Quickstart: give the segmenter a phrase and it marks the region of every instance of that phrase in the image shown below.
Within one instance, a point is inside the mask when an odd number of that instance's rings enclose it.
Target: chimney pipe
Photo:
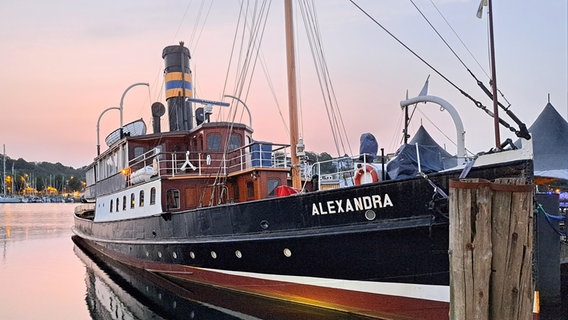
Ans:
[[[190,54],[189,49],[185,47],[182,41],[179,45],[169,46],[164,49],[162,54],[165,64],[164,76],[165,80],[166,100],[168,107],[168,112],[170,131],[190,130],[193,126],[193,119],[191,103],[185,100],[192,97],[192,82],[191,71],[189,67]]]

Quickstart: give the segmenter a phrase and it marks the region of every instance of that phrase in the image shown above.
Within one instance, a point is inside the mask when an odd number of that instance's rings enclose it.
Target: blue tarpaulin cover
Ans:
[[[360,157],[366,156],[365,162],[369,162],[374,162],[373,161],[377,154],[378,150],[378,143],[375,137],[370,133],[363,133],[360,138],[360,152],[359,150]]]
[[[397,152],[395,158],[387,164],[387,169],[388,177],[393,180],[398,179],[402,179],[414,177],[418,174],[418,161],[416,144],[418,144],[418,150],[420,158],[420,171],[426,174],[439,171],[445,168],[444,164],[450,159],[454,158],[445,150],[437,144],[424,128],[422,125],[409,143],[401,146]]]

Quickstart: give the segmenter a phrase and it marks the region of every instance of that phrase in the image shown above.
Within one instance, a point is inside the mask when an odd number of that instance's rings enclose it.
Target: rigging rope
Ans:
[[[351,149],[340,109],[338,104],[333,85],[327,64],[321,38],[321,34],[315,9],[315,5],[313,1],[304,0],[303,2],[300,2],[300,7],[308,40],[310,47],[317,75],[320,85],[320,89],[323,99],[338,156],[347,153],[351,153]]]
[[[558,221],[566,220],[566,217],[562,216],[558,216],[547,213],[541,203],[537,203],[537,211],[543,214],[546,219],[547,222],[554,232],[558,234],[559,236],[568,237],[568,233],[567,232],[563,232],[554,226],[553,220]]]
[[[440,128],[439,128],[437,124],[432,121],[422,110],[417,109],[418,111],[421,115],[423,117],[433,126],[449,141],[455,146],[457,146],[457,143],[450,137]],[[467,152],[472,155],[474,155],[475,154],[466,148],[466,152]]]
[[[424,19],[448,48],[468,72],[475,80],[478,85],[482,90],[489,98],[494,99],[492,94],[481,81],[477,79],[477,78],[471,70],[457,54],[453,49],[427,18],[414,2],[413,0],[409,0]],[[500,118],[499,121],[502,125],[518,135],[519,136],[523,136],[524,125],[513,115],[509,114],[508,109],[511,105],[504,95],[499,89],[498,91],[499,93],[504,100],[507,101],[508,105],[506,108],[499,102],[498,103],[503,110],[507,111],[508,115],[521,127],[519,131],[514,130],[510,125]],[[443,19],[466,50],[478,65],[488,78],[490,78],[483,68],[475,58],[471,52],[443,15],[438,9],[436,5],[430,0],[432,4]],[[481,108],[483,110],[491,116],[494,116],[492,112],[486,112],[490,110]]]
[[[459,41],[469,54],[471,58],[475,61],[478,66],[482,71],[488,79],[491,79],[489,75],[472,53],[467,46],[448,21],[433,1],[434,0],[430,0],[431,3],[438,13],[442,18],[446,24],[450,29]],[[511,105],[510,103],[502,92],[502,91],[498,89],[498,91],[502,98],[506,101],[509,106]],[[462,63],[463,66],[467,68],[460,58],[456,56]]]
[[[443,79],[457,90],[463,95],[474,103],[474,105],[492,117],[494,117],[493,111],[491,111],[479,101],[475,99],[462,89],[459,87],[424,59],[387,29],[379,22],[352,0],[349,1],[366,16],[384,31],[413,55],[437,74]],[[508,115],[519,125],[519,130],[517,130],[511,126],[505,121],[499,117],[499,123],[514,133],[519,137],[530,139],[530,135],[527,130],[525,125],[510,111],[508,107],[506,108],[500,103],[498,101],[498,105],[505,110]],[[488,96],[493,99],[492,95],[483,84],[482,82],[477,79],[470,69],[465,69],[473,76],[477,83]]]

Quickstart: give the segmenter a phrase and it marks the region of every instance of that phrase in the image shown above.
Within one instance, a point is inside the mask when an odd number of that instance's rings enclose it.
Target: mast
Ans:
[[[2,179],[3,187],[3,196],[6,197],[6,157],[5,144],[3,144],[3,181]]]
[[[14,187],[15,174],[14,167],[14,163],[12,160],[12,171],[11,188],[11,194],[13,197]]]
[[[404,127],[403,131],[404,137],[403,136],[404,142],[404,144],[408,144],[408,140],[409,136],[408,131],[409,119],[408,106],[405,106],[404,109],[404,117],[405,115],[404,122]],[[407,94],[407,98],[408,100],[408,96]]]
[[[492,0],[488,0],[488,10],[490,41],[490,52],[492,80],[491,82],[492,88],[492,93],[494,120],[495,143],[496,149],[500,149],[500,140],[499,123],[498,106],[497,85],[495,59],[494,37],[493,30],[493,19]]]
[[[287,70],[288,84],[289,121],[290,129],[291,164],[292,188],[301,189],[300,167],[300,163],[296,148],[299,140],[298,125],[297,102],[296,76],[295,71],[295,52],[294,45],[293,22],[293,13],[291,0],[285,0],[285,17],[286,39]]]

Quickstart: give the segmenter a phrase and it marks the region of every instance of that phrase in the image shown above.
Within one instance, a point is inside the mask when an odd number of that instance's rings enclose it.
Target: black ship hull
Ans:
[[[458,179],[461,169],[419,177],[247,202],[206,207],[180,212],[165,212],[158,215],[114,221],[98,222],[76,216],[74,231],[88,249],[128,265],[161,274],[180,284],[195,282],[253,294],[388,319],[447,319],[449,303],[449,279],[447,199],[440,197],[440,189],[447,193],[450,179]],[[471,168],[468,178],[532,177],[532,160],[518,160]]]

